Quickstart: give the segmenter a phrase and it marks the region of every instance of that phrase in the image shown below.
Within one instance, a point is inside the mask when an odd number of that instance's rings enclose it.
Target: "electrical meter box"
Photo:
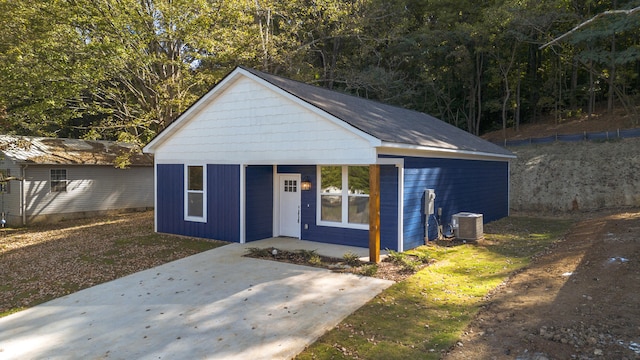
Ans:
[[[427,216],[428,215],[434,214],[434,212],[435,204],[434,206],[436,194],[434,189],[425,189],[425,207],[424,212]]]
[[[454,230],[454,234],[456,238],[464,240],[477,240],[483,237],[483,215],[469,212],[460,212],[452,216],[452,226]]]

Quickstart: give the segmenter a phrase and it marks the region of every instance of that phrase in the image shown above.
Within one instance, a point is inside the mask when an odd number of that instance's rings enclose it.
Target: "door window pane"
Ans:
[[[297,192],[297,180],[284,180],[284,192]]]

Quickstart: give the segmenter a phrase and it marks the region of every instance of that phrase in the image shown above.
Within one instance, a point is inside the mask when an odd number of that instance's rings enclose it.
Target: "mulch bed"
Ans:
[[[409,255],[405,255],[409,261],[412,261],[415,267],[410,268],[396,261],[391,257],[385,257],[381,262],[377,264],[359,261],[351,258],[337,258],[329,257],[317,254],[313,251],[303,250],[299,250],[289,251],[270,247],[268,248],[251,248],[245,256],[259,259],[284,262],[301,265],[325,268],[335,272],[350,273],[363,276],[367,276],[399,282],[404,280],[433,262],[424,263],[420,262],[417,258]]]

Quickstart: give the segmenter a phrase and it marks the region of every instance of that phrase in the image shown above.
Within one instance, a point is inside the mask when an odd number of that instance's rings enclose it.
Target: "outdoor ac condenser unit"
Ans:
[[[474,213],[463,212],[452,215],[452,225],[454,230],[454,234],[456,238],[464,240],[477,240],[483,237],[483,215]]]

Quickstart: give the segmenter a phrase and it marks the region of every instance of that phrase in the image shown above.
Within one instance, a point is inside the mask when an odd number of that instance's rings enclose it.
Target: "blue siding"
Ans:
[[[246,242],[268,238],[273,235],[273,166],[248,166],[246,169]]]
[[[184,165],[180,164],[172,164],[170,165],[157,165],[157,171],[156,175],[157,183],[157,200],[155,208],[157,219],[157,231],[164,233],[169,233],[180,234],[179,223],[184,219]]]
[[[317,201],[316,192],[318,191],[316,180],[316,166],[290,166],[278,166],[278,173],[300,173],[303,180],[308,178],[312,183],[312,190],[308,191],[302,191],[301,196],[301,237],[305,240],[316,241],[326,243],[364,247],[368,247],[368,230],[349,229],[316,225],[316,207]],[[304,229],[304,224],[308,224],[308,229]]]
[[[157,165],[157,181],[158,201],[156,208],[158,219],[158,231],[168,233],[235,242],[239,242],[240,218],[240,194],[239,173],[240,169],[239,165],[207,165],[207,223],[184,221],[184,164],[172,164],[170,165]]]
[[[381,249],[390,249],[396,251],[398,250],[398,169],[392,165],[382,165],[380,168],[380,181],[381,187],[380,212],[381,222],[380,227]]]
[[[436,222],[437,208],[442,208],[442,216],[440,220],[444,225],[451,224],[451,215],[464,211],[483,214],[484,223],[508,216],[508,162],[452,159],[442,159],[406,157],[405,162],[404,195],[404,250],[410,249],[424,243],[424,189],[429,188],[435,189],[436,195],[435,203],[436,213],[429,218],[429,239],[434,239],[438,236]]]

